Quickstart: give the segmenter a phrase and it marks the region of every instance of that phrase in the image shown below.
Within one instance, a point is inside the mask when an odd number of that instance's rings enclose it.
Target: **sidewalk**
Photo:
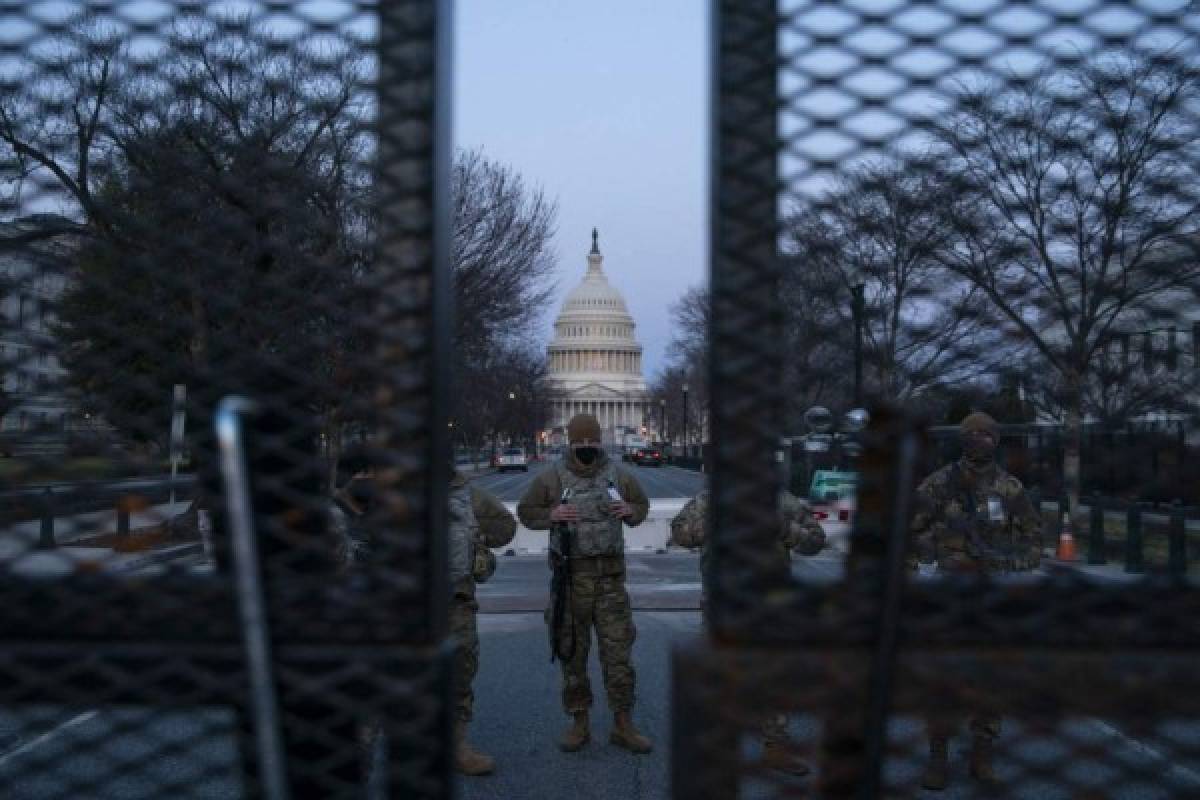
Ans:
[[[178,544],[138,553],[119,553],[109,548],[93,547],[64,547],[52,550],[32,550],[2,562],[8,572],[21,575],[45,577],[61,577],[74,574],[99,572],[124,574],[198,555],[203,551],[200,542]]]
[[[117,532],[117,515],[115,508],[54,518],[54,536],[57,546],[68,545],[75,541]],[[26,551],[37,544],[41,529],[41,520],[28,520],[11,524],[0,531],[0,561],[11,559],[15,555]],[[149,507],[130,513],[129,518],[130,536],[135,535],[136,531],[154,527],[162,524],[187,510],[191,501],[179,501],[174,504],[166,503]]]

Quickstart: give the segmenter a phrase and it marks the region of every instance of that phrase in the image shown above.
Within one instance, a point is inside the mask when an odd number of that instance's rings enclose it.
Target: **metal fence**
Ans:
[[[1144,501],[1173,500],[1192,466],[1195,348],[1176,344],[1176,331],[1194,330],[1197,290],[1197,28],[1190,2],[714,2],[711,445],[703,460],[713,472],[706,642],[676,655],[673,792],[679,797],[914,796],[929,758],[926,729],[973,716],[992,751],[997,784],[968,778],[957,757],[949,794],[1017,797],[1195,797],[1200,772],[1196,654],[1200,601],[1188,572],[1185,514],[1169,515],[1164,571],[1147,569]],[[31,736],[56,728],[54,745],[0,761],[0,785],[15,797],[445,797],[451,793],[444,554],[449,4],[435,1],[246,4],[12,3],[4,5],[0,61],[4,419],[41,439],[0,464],[0,705],[12,730]],[[1047,421],[1064,431],[1054,456],[1036,455],[1025,478],[1058,477],[1034,507],[1065,497],[1090,563],[1050,563],[1062,531],[1050,527],[1040,569],[953,571],[909,529],[928,499],[919,485],[939,460],[926,430],[981,408],[1003,422]],[[873,409],[863,437],[856,528],[838,584],[798,584],[779,555],[775,454],[806,408],[818,402],[842,413],[865,402]],[[198,476],[187,494],[163,504],[157,489],[106,488],[103,512],[211,545],[216,569],[128,574],[108,548],[49,547],[44,504],[19,514],[21,491],[81,474],[142,474],[181,450],[180,437]],[[379,490],[370,523],[377,544],[366,565],[344,570],[327,525],[328,484],[343,430],[367,431]],[[1104,514],[1080,517],[1085,489],[1103,480],[1126,505],[1122,547],[1133,577],[1099,562],[1112,557]],[[815,769],[811,778],[769,771],[758,742],[765,717],[786,713],[794,747]],[[60,546],[99,532],[94,506],[54,514],[49,537]],[[1169,433],[1088,441],[1083,431],[1097,419],[1115,431],[1169,421]],[[67,435],[122,445],[71,453]]]
[[[0,461],[0,493],[6,502],[0,559],[0,703],[7,731],[28,742],[53,727],[54,741],[0,761],[5,797],[360,797],[449,796],[449,685],[439,530],[444,512],[444,481],[435,479],[434,454],[446,451],[443,371],[446,364],[449,8],[432,0],[304,5],[268,3],[8,3],[1,12],[0,138],[4,210],[0,244],[5,437],[47,439]],[[368,429],[380,492],[370,523],[380,542],[369,563],[347,573],[326,520],[336,430]],[[136,526],[168,525],[181,542],[210,537],[216,569],[125,572],[119,547],[79,547],[81,539],[113,528],[96,520],[98,490],[108,514],[134,513]],[[22,515],[16,498],[26,486],[149,470],[186,450],[197,480],[171,504],[158,487],[116,485],[75,493],[89,507],[66,508],[67,490],[53,488],[52,550],[43,530],[49,504]],[[220,449],[214,423],[219,402],[231,396],[245,402],[227,407]],[[70,437],[118,444],[76,453]],[[171,433],[178,414],[187,432]],[[187,404],[172,403],[178,385]]]
[[[953,549],[959,533],[943,527],[929,541],[918,536],[916,512],[935,518],[957,499],[927,428],[987,410],[998,421],[1057,427],[1061,452],[1036,465],[1056,479],[1042,501],[1066,496],[1076,534],[1090,545],[1094,563],[1107,553],[1103,516],[1093,537],[1080,488],[1120,471],[1123,503],[1162,498],[1164,472],[1187,473],[1196,393],[1187,349],[1173,343],[1195,320],[1198,20],[1190,3],[716,2],[711,381],[714,541],[708,574],[707,643],[675,654],[674,796],[922,796],[933,756],[929,733],[951,730],[947,795],[1009,797],[1190,797],[1197,791],[1196,590],[1181,566],[1181,513],[1171,517],[1175,572],[1122,579],[1120,567],[1055,560],[1059,514],[1052,515],[1039,566],[1005,560],[1005,567]],[[841,413],[867,402],[874,411],[859,468],[858,514],[843,579],[834,585],[793,582],[773,546],[777,440],[815,403]],[[810,762],[813,776],[782,775],[764,762],[762,720],[789,714],[790,747]],[[1153,436],[1087,439],[1097,423],[1126,430],[1168,419],[1173,444],[1156,468]]]

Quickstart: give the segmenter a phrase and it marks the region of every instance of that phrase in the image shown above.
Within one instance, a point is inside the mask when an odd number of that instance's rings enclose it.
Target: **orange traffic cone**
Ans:
[[[1077,554],[1070,514],[1067,512],[1063,513],[1061,530],[1059,535],[1056,553],[1056,559],[1060,561],[1077,561]]]

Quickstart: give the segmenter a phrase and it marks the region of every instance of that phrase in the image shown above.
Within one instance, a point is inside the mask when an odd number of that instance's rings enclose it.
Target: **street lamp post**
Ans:
[[[865,284],[859,274],[855,273],[850,275],[852,299],[852,312],[854,327],[854,408],[861,408],[863,404],[862,382],[863,362],[862,350],[863,346],[863,325]]]
[[[664,443],[668,441],[665,405],[665,399],[660,399],[660,427],[659,434],[662,442]]]
[[[688,456],[688,402],[689,386],[686,382],[682,387],[682,440],[684,455]]]
[[[516,395],[514,391],[508,391],[509,407],[509,432],[510,438],[515,438],[516,432],[520,427],[517,420],[516,405]],[[515,446],[518,442],[509,442]]]

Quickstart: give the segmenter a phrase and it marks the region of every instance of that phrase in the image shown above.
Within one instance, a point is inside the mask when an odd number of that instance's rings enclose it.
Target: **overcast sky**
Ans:
[[[543,328],[547,338],[563,295],[577,284],[585,272],[592,226],[598,227],[607,275],[625,296],[644,347],[647,379],[662,366],[665,347],[670,336],[669,307],[687,287],[706,281],[708,3],[691,0],[457,0],[454,135],[461,147],[480,148],[489,156],[507,163],[559,202],[558,229],[554,244],[559,266],[559,292]]]

